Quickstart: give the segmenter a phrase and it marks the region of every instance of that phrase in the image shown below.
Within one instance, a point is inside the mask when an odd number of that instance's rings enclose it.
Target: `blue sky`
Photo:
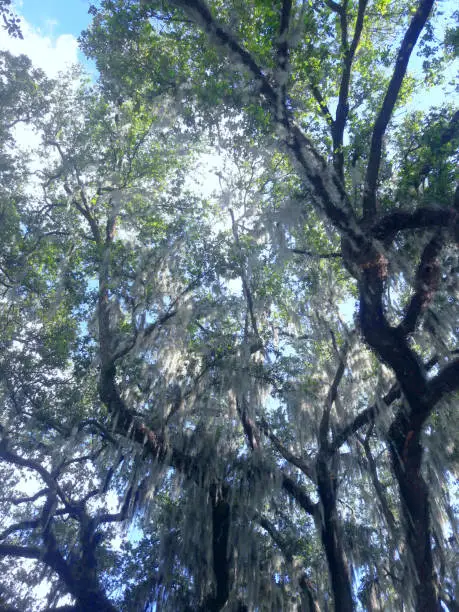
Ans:
[[[44,34],[53,37],[57,37],[63,34],[73,34],[76,38],[80,33],[90,22],[90,15],[87,13],[90,5],[90,0],[22,0],[22,2],[18,2],[18,9],[22,16],[30,23],[39,29]]]
[[[90,73],[94,73],[94,64],[87,61],[83,54],[79,51],[77,39],[81,32],[90,23],[91,17],[88,13],[91,0],[15,0],[16,13],[22,18],[21,27],[24,39],[20,40],[0,34],[0,49],[7,50],[16,55],[21,54],[28,55],[36,66],[42,69],[51,77],[56,77],[60,71],[66,71],[70,66],[80,62],[84,64]]]

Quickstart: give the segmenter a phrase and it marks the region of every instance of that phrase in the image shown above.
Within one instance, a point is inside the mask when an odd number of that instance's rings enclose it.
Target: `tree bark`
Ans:
[[[349,569],[342,542],[342,538],[339,526],[339,519],[336,507],[336,488],[326,458],[319,456],[317,463],[317,470],[318,490],[323,512],[321,530],[321,540],[325,551],[330,574],[335,607],[335,612],[353,612],[354,605]]]
[[[203,612],[218,612],[223,609],[229,598],[231,577],[230,575],[231,561],[229,549],[229,535],[231,520],[231,513],[230,504],[228,499],[229,493],[228,487],[222,485],[221,490],[215,486],[211,486],[210,491],[210,495],[212,507],[212,539],[213,567],[215,583],[215,593],[206,598],[200,609]]]
[[[430,519],[428,488],[421,472],[421,466],[423,451],[420,441],[421,428],[416,426],[412,419],[408,418],[403,408],[397,416],[389,430],[389,445],[393,470],[399,486],[406,538],[409,552],[415,572],[415,583],[414,587],[416,604],[416,611],[421,612],[435,612],[442,609],[437,595],[437,586],[434,573],[431,544]]]

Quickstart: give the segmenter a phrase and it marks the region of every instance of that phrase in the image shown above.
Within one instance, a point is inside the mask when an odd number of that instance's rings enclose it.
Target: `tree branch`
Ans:
[[[398,232],[412,229],[441,228],[456,227],[459,222],[459,212],[453,208],[435,207],[420,207],[414,211],[396,211],[389,214],[380,219],[370,230],[372,236],[377,239],[385,242],[389,244],[393,241]]]
[[[337,252],[335,253],[323,253],[323,254],[301,249],[294,248],[290,251],[297,254],[305,255],[312,258],[319,259],[330,259],[341,258],[342,254]]]
[[[289,49],[288,42],[288,36],[292,7],[292,0],[283,0],[280,19],[280,26],[277,52],[278,80],[281,92],[281,104],[285,110],[285,104],[287,92],[288,70]]]
[[[39,498],[45,495],[49,492],[49,489],[45,488],[47,489],[42,489],[33,495],[31,496],[27,496],[14,498],[10,498],[0,501],[8,501],[13,504],[15,505],[19,505],[25,503],[30,503],[35,501]]]
[[[441,230],[434,235],[424,248],[419,266],[416,275],[415,288],[415,292],[411,299],[402,322],[398,327],[402,334],[406,336],[413,333],[420,315],[427,307],[431,302],[438,287],[440,276],[440,268],[438,257],[444,244],[443,237]]]
[[[317,510],[317,504],[313,503],[311,499],[305,490],[289,476],[282,472],[282,485],[283,489],[297,501],[304,511],[314,517]]]
[[[432,379],[427,384],[428,394],[432,408],[448,394],[458,390],[459,388],[459,359],[457,359],[447,365]]]
[[[331,127],[333,132],[335,122],[327,105],[317,85],[315,85],[309,78],[309,87],[318,105],[320,111],[329,126]]]
[[[328,439],[329,425],[331,410],[337,396],[338,388],[344,373],[346,365],[347,356],[351,346],[351,337],[345,343],[341,352],[338,356],[339,358],[339,364],[332,383],[328,392],[324,409],[319,427],[319,445],[321,451],[327,451],[329,444]]]
[[[205,0],[174,0],[174,4],[189,14],[204,30],[211,37],[215,39],[219,47],[230,51],[231,56],[246,68],[258,86],[258,91],[265,99],[261,102],[273,116],[278,128],[283,134],[282,138],[297,163],[301,166],[312,189],[317,206],[323,211],[339,231],[343,233],[356,245],[360,245],[365,238],[356,223],[354,212],[343,186],[334,171],[330,172],[325,161],[299,126],[293,123],[284,112],[279,115],[278,100],[278,95],[266,76],[266,72],[261,69],[248,51],[244,49],[234,37],[216,22]]]
[[[312,466],[302,458],[298,457],[286,448],[281,442],[275,434],[271,432],[266,421],[262,421],[261,425],[264,432],[272,442],[274,446],[286,461],[298,468],[310,479],[314,482],[316,481],[315,472]]]
[[[295,567],[293,565],[293,555],[285,538],[282,537],[279,532],[267,518],[261,515],[256,515],[256,520],[259,524],[268,534],[281,551],[287,563],[291,566],[290,570],[294,575],[295,571]],[[315,590],[304,572],[298,579],[298,584],[303,590],[307,598],[309,606],[308,610],[312,612],[320,612],[315,594]]]
[[[77,209],[87,221],[93,234],[94,241],[99,245],[101,241],[101,237],[99,228],[93,216],[90,211],[84,189],[84,186],[82,182],[77,168],[74,161],[73,163],[72,163],[79,188],[82,204],[77,199],[67,183],[64,183],[64,188],[67,194],[72,197],[72,202]],[[56,148],[61,158],[63,163],[70,163],[67,159],[60,143],[54,140],[48,140],[44,143]],[[59,174],[52,178],[58,178]]]
[[[40,525],[40,521],[37,519],[32,519],[28,520],[24,520],[12,525],[4,530],[0,535],[0,540],[5,540],[8,536],[17,531],[24,531],[34,529]]]
[[[254,334],[257,339],[260,339],[260,336],[256,319],[253,300],[252,293],[246,271],[242,261],[240,263],[240,271],[243,288],[249,314]],[[240,244],[238,230],[233,211],[232,209],[229,210],[232,222],[232,228],[235,241],[237,247],[240,251]]]
[[[241,421],[244,431],[246,437],[252,451],[259,448],[260,443],[258,430],[252,418],[249,416],[246,398],[243,393],[240,401],[238,397],[236,400],[237,411]]]
[[[332,11],[337,13],[337,14],[341,15],[343,11],[343,6],[333,0],[324,0],[324,2]]]
[[[26,558],[38,560],[42,559],[44,553],[40,548],[31,546],[21,546],[10,544],[0,544],[0,557],[9,556],[20,558]]]
[[[21,467],[27,468],[38,473],[42,479],[51,491],[56,491],[65,504],[65,497],[59,486],[53,476],[49,473],[36,461],[22,457],[8,450],[6,440],[4,439],[0,441],[0,459]]]
[[[343,145],[343,135],[349,112],[349,106],[348,101],[351,73],[352,66],[354,59],[356,50],[358,46],[363,27],[365,11],[369,0],[359,0],[358,11],[353,38],[350,47],[348,47],[347,38],[347,21],[346,6],[343,6],[341,12],[339,12],[342,32],[342,44],[344,57],[344,61],[340,85],[336,114],[336,118],[332,126],[333,145],[334,153],[334,164],[336,172],[342,181],[344,181],[344,157],[342,149]]]
[[[368,222],[376,213],[376,191],[382,153],[383,138],[394,109],[407,68],[412,51],[433,7],[434,0],[421,0],[405,34],[398,53],[394,71],[373,129],[365,183],[363,203],[363,219]]]
[[[216,22],[207,4],[204,0],[173,0],[173,3],[180,7],[199,23],[208,35],[217,39],[218,45],[227,48],[236,59],[241,62],[255,80],[261,93],[271,104],[276,105],[277,101],[277,96],[273,88],[265,74],[248,51],[244,49],[236,39],[222,26]]]
[[[329,454],[337,451],[342,445],[346,443],[350,436],[354,434],[366,424],[372,423],[381,409],[381,404],[385,404],[388,408],[395,400],[400,398],[401,394],[400,388],[398,384],[394,384],[381,402],[376,402],[361,412],[347,425],[342,428],[341,431],[336,434],[328,449]]]
[[[395,516],[389,506],[385,493],[378,476],[376,461],[374,459],[370,444],[370,438],[374,428],[374,422],[373,422],[364,438],[358,438],[364,449],[365,455],[367,459],[371,479],[381,506],[382,511],[390,531],[393,532],[396,526]]]

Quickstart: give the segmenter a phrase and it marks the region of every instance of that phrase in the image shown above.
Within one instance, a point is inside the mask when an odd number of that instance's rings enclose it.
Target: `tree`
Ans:
[[[455,501],[448,489],[457,471],[457,411],[453,410],[459,384],[457,350],[457,177],[458,113],[447,106],[395,117],[418,83],[406,71],[418,40],[428,83],[447,59],[436,44],[433,2],[390,4],[385,2],[263,3],[180,1],[165,3],[108,0],[93,12],[93,24],[82,37],[82,48],[99,63],[101,87],[81,84],[72,77],[53,86],[46,98],[47,110],[34,123],[42,138],[41,193],[18,200],[13,191],[4,197],[15,210],[15,225],[4,232],[24,255],[5,290],[1,309],[4,330],[1,457],[6,487],[0,553],[5,560],[34,559],[28,585],[48,581],[47,608],[98,609],[248,610],[253,609],[355,610],[358,598],[365,609],[456,610]],[[194,181],[204,151],[221,152],[214,192],[204,197]],[[34,596],[11,588],[27,567],[18,562],[6,567],[3,594],[6,603],[26,610]],[[34,473],[35,492],[18,492],[17,474]],[[109,542],[117,533],[123,543],[118,549]]]
[[[11,0],[0,0],[0,14],[2,18],[3,22],[3,29],[5,29],[9,35],[15,38],[23,38],[20,26],[20,20],[11,8]]]

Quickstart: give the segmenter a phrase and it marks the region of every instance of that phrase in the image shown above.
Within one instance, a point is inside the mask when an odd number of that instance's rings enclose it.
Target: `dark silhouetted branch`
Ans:
[[[357,17],[352,41],[350,47],[348,44],[348,27],[347,4],[341,7],[339,11],[342,41],[341,44],[344,58],[336,114],[336,118],[332,125],[332,131],[334,155],[334,163],[335,169],[341,181],[344,180],[343,136],[349,112],[349,106],[348,99],[352,65],[354,60],[356,50],[359,43],[363,27],[365,11],[369,0],[359,0]]]
[[[366,175],[363,204],[364,219],[369,220],[376,214],[376,192],[382,152],[383,138],[394,109],[413,49],[433,7],[434,0],[421,0],[405,34],[398,53],[394,70],[380,110],[375,123],[372,135],[369,158]]]
[[[298,502],[298,504],[302,507],[304,511],[314,517],[317,510],[317,504],[313,503],[310,497],[306,491],[288,475],[282,473],[282,486],[285,491]]]
[[[431,302],[438,288],[440,277],[440,266],[438,257],[444,244],[442,232],[437,232],[433,238],[428,242],[423,251],[420,263],[417,271],[415,285],[415,292],[411,299],[402,322],[400,323],[399,328],[402,334],[406,336],[413,333],[421,313],[426,309]]]
[[[447,395],[459,389],[459,358],[445,366],[443,368],[435,377],[428,382],[428,392],[430,401],[433,407]]]
[[[343,254],[336,252],[338,253],[317,253],[307,250],[295,248],[290,250],[296,254],[305,255],[312,258],[317,259],[330,259],[341,258]]]
[[[396,211],[381,218],[371,229],[371,233],[376,239],[390,243],[394,239],[398,232],[414,229],[443,228],[453,227],[459,223],[459,214],[454,208],[426,207],[421,207],[413,212],[409,211]]]

